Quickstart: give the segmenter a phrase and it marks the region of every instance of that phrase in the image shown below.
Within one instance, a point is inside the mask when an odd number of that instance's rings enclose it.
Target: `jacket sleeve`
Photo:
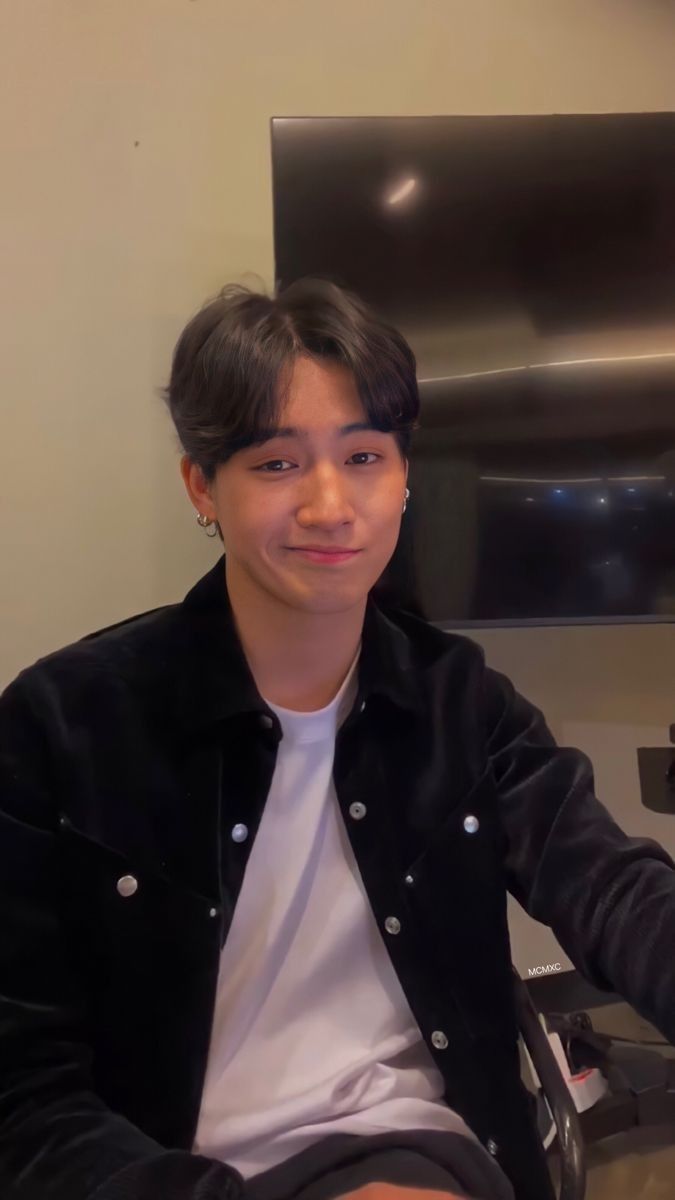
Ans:
[[[530,915],[550,927],[580,973],[599,988],[616,991],[675,1043],[675,866],[666,851],[651,839],[627,837],[595,795],[592,765],[582,752],[557,746],[540,712],[517,694],[509,681],[495,672],[485,671],[483,695],[488,751],[499,795],[501,815],[507,839],[508,888]]]
[[[4,1200],[160,1200],[229,1200],[241,1191],[241,1177],[229,1167],[183,1151],[166,1150],[103,1103],[92,1087],[91,1056],[86,1037],[86,1011],[75,973],[68,968],[68,924],[59,909],[56,801],[48,719],[42,714],[50,708],[38,688],[21,677],[0,698],[0,1194]]]

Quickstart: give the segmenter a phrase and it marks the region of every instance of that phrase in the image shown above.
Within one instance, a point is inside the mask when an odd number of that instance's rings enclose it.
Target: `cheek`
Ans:
[[[367,537],[373,557],[379,561],[388,561],[391,557],[398,541],[401,525],[401,507],[398,502],[392,503],[390,493],[385,502],[381,502],[366,515],[366,523]]]
[[[279,513],[279,506],[256,490],[251,492],[238,487],[236,494],[230,495],[224,494],[219,497],[218,503],[219,521],[223,534],[225,546],[234,552],[240,552],[245,556],[253,554],[268,542],[279,536],[285,524]]]
[[[392,479],[390,483],[378,496],[374,497],[372,506],[370,507],[369,516],[373,523],[377,522],[383,530],[392,530],[398,531],[402,517],[403,497],[404,484],[397,479]]]
[[[399,538],[400,530],[400,520],[398,516],[390,519],[378,540],[379,549],[383,558],[387,560],[391,557],[396,547]]]

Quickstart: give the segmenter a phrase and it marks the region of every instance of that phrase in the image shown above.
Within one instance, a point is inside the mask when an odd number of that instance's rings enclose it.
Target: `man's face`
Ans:
[[[239,578],[287,606],[309,612],[338,613],[361,604],[393,554],[399,531],[408,468],[393,434],[370,429],[351,373],[341,365],[320,364],[303,355],[295,360],[275,436],[263,444],[240,451],[218,469],[211,491],[214,513],[222,531],[229,579]]]

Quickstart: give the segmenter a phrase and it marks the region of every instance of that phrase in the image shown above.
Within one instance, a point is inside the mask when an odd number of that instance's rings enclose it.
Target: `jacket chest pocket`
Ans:
[[[182,958],[186,967],[212,942],[220,927],[220,908],[214,901],[186,889],[162,874],[161,865],[138,860],[106,845],[78,830],[66,820],[62,823],[60,866],[60,887],[77,953],[86,956],[86,976],[91,978],[97,967],[102,980],[114,988],[116,980],[151,979],[162,974],[164,963],[171,962],[173,971]]]
[[[197,894],[165,876],[153,864],[100,843],[66,824],[62,829],[59,875],[68,934],[68,947],[86,1005],[88,1042],[92,1050],[92,1067],[96,1088],[110,1107],[123,1111],[160,1139],[179,1136],[166,1130],[183,1129],[198,1108],[203,1067],[206,1063],[218,973],[222,919],[220,907],[213,900]],[[157,1101],[159,1096],[173,1096],[177,1087],[181,1097],[168,1109]]]
[[[506,841],[499,818],[496,793],[491,774],[487,772],[430,836],[426,847],[406,873],[411,906],[417,917],[424,944],[443,987],[451,992],[469,1029],[478,1036],[513,1026],[513,993],[504,868]]]

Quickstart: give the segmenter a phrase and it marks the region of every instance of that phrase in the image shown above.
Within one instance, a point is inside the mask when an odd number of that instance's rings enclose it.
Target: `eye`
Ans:
[[[356,465],[370,465],[374,462],[379,460],[381,456],[371,452],[357,452],[352,455],[348,461],[352,462]]]
[[[285,473],[287,469],[292,469],[295,465],[287,460],[279,459],[271,460],[253,469],[266,473]]]

